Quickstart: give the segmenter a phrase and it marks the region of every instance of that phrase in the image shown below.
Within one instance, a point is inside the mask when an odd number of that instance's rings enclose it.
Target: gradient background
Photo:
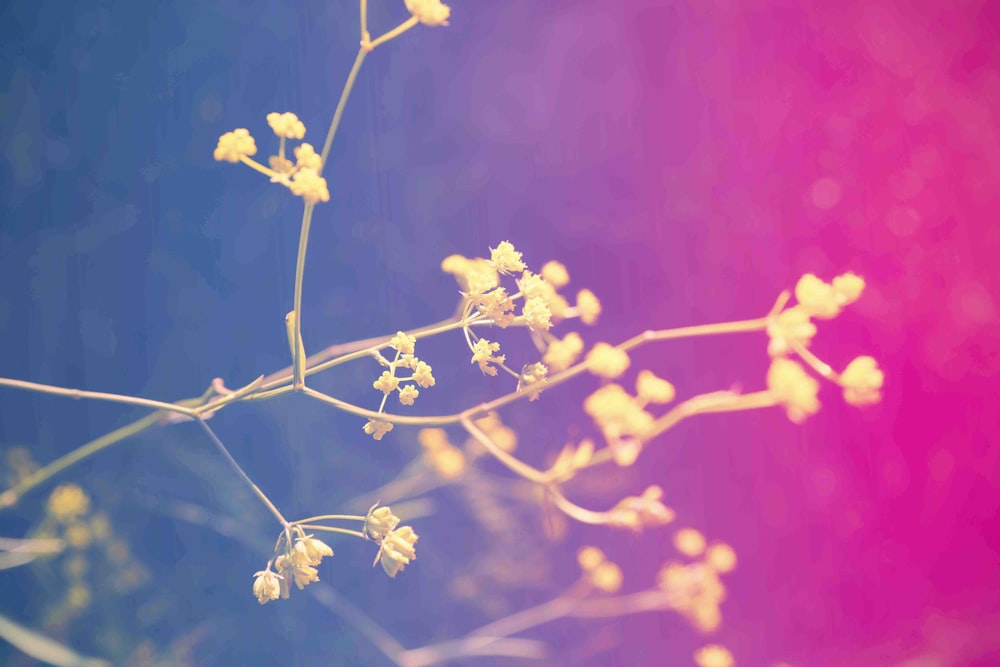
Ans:
[[[456,286],[437,266],[448,253],[477,255],[510,238],[535,268],[553,257],[568,265],[575,288],[591,287],[606,304],[601,323],[585,340],[617,342],[639,330],[759,316],[803,273],[859,272],[870,285],[861,303],[821,330],[814,349],[838,369],[859,353],[876,356],[887,373],[884,402],[864,411],[846,408],[832,386],[822,390],[823,412],[799,428],[776,411],[699,419],[680,426],[621,480],[632,491],[659,482],[682,521],[734,546],[741,558],[717,637],[743,665],[888,665],[936,652],[923,666],[1000,664],[997,375],[1000,368],[1000,271],[1000,7],[991,1],[920,2],[462,2],[455,0],[451,28],[414,30],[367,58],[326,170],[334,200],[317,209],[306,274],[304,333],[307,348],[392,332],[448,316]],[[198,394],[217,375],[233,387],[288,363],[282,316],[289,310],[301,204],[248,170],[210,159],[218,135],[248,126],[265,157],[271,149],[264,114],[295,110],[319,144],[356,48],[355,2],[220,0],[161,2],[8,0],[0,11],[0,376],[171,400]],[[251,575],[265,560],[274,529],[191,425],[163,430],[105,453],[65,475],[93,493],[150,571],[150,583],[128,599],[105,595],[66,639],[96,654],[146,638],[157,648],[191,637],[196,665],[378,664],[382,656],[311,595],[259,608],[250,596]],[[421,559],[395,582],[367,570],[371,546],[340,540],[322,579],[411,647],[456,636],[492,618],[490,609],[451,600],[448,582],[482,550],[509,551],[515,565],[538,553],[552,580],[489,593],[496,614],[545,600],[576,577],[571,555],[579,544],[596,541],[627,567],[626,587],[644,588],[671,552],[667,530],[635,537],[574,527],[564,543],[547,544],[527,522],[515,541],[479,544],[460,497],[444,492],[434,516],[418,521]],[[212,423],[237,458],[288,515],[342,510],[347,499],[386,482],[417,449],[412,432],[400,428],[378,444],[360,434],[361,423],[295,397],[260,408],[233,407]],[[551,664],[684,665],[701,641],[674,615],[652,614],[606,623],[558,623],[534,633],[556,647]],[[25,444],[44,462],[142,414],[138,411],[3,390],[0,394],[0,447]],[[673,380],[683,395],[733,386],[762,387],[767,362],[763,337],[749,336],[648,347],[633,361]],[[594,386],[584,382],[503,414],[521,430],[523,456],[538,463],[586,424],[578,400]],[[425,347],[439,383],[419,399],[416,413],[462,408],[499,390],[455,353],[453,338]],[[0,613],[36,625],[55,586],[35,571],[0,572]],[[361,362],[320,385],[348,400],[369,403],[374,367]],[[255,549],[169,515],[181,500],[234,520],[236,534]],[[37,522],[45,491],[0,515],[0,535],[22,535]],[[406,17],[402,2],[372,0],[371,25],[388,28]],[[598,505],[620,498],[583,489],[579,497]]]

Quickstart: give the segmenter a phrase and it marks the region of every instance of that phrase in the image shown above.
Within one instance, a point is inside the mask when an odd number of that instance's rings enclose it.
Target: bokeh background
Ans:
[[[993,2],[735,2],[456,2],[450,28],[417,28],[367,58],[327,167],[333,201],[317,208],[306,274],[304,333],[307,348],[384,334],[447,317],[458,294],[438,263],[448,254],[480,255],[509,238],[534,267],[555,258],[604,301],[603,319],[584,339],[617,342],[644,329],[757,317],[805,271],[826,278],[853,269],[869,281],[865,297],[836,321],[823,324],[814,350],[839,369],[857,354],[873,354],[887,372],[884,402],[864,412],[845,407],[833,386],[823,389],[821,414],[797,427],[779,411],[701,418],[682,425],[644,456],[640,470],[620,471],[578,493],[597,506],[659,482],[680,522],[733,545],[740,557],[718,634],[740,665],[1000,665],[997,376],[1000,365],[997,259],[1000,255],[1000,6]],[[288,363],[283,318],[290,308],[300,203],[247,169],[211,160],[217,137],[233,127],[249,127],[265,157],[272,150],[264,115],[294,110],[319,145],[358,44],[357,5],[349,1],[185,0],[169,2],[10,0],[0,8],[0,376],[171,400],[197,395],[218,375],[234,387]],[[482,529],[461,492],[446,489],[430,496],[433,513],[418,520],[420,559],[394,582],[369,569],[372,545],[342,539],[320,575],[327,591],[260,608],[250,595],[251,575],[265,563],[275,529],[193,425],[178,425],[120,445],[60,476],[87,489],[135,558],[134,586],[95,585],[89,610],[59,627],[50,618],[65,586],[58,561],[0,573],[0,613],[121,664],[143,664],[144,654],[207,665],[383,664],[383,656],[337,613],[346,603],[364,611],[410,648],[456,636],[507,612],[549,599],[576,578],[575,547],[595,542],[626,567],[626,588],[644,588],[671,553],[668,529],[636,536],[575,526],[559,541],[547,540],[537,514],[500,502],[514,517],[505,540]],[[246,469],[290,516],[355,509],[420,451],[413,432],[399,428],[379,443],[364,437],[359,421],[296,398],[227,410],[212,423]],[[562,621],[532,633],[554,647],[548,664],[683,665],[704,641],[674,615],[659,613],[609,621]],[[2,390],[0,453],[23,447],[42,463],[143,414],[138,410]],[[763,336],[745,336],[647,347],[633,361],[672,380],[682,393],[762,386],[767,363]],[[584,381],[502,414],[519,431],[524,458],[539,463],[589,427],[578,402],[595,384]],[[509,389],[469,366],[455,337],[423,348],[439,379],[413,412],[456,410]],[[323,389],[373,407],[374,365],[361,362],[323,380]],[[25,536],[40,523],[49,486],[0,514],[0,535]],[[389,28],[407,17],[402,1],[371,0],[371,25]],[[473,576],[489,556],[510,581]],[[470,598],[455,597],[454,579],[481,585]],[[121,582],[123,573],[93,566],[96,581]],[[32,664],[0,644],[0,662]]]

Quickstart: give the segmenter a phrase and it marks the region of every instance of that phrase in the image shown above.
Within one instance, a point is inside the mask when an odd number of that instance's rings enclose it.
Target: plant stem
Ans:
[[[293,309],[295,315],[294,336],[295,341],[301,340],[301,324],[302,316],[301,305],[305,260],[314,205],[306,204],[303,212],[296,264]],[[349,96],[367,51],[361,47],[351,69],[337,105],[324,144],[321,155],[320,176],[325,167],[330,148]],[[301,370],[304,366],[301,346],[296,345],[293,360],[293,387],[297,390],[303,389],[305,380]]]
[[[335,527],[307,524],[295,524],[295,526],[306,530],[312,530],[345,534],[358,537],[366,540],[368,539],[363,532]]]
[[[0,386],[4,386],[42,393],[47,393],[77,399],[92,399],[133,405],[178,413],[192,418],[196,417],[196,412],[191,408],[180,405],[136,397],[117,394],[72,389],[30,382],[4,378],[0,378]]]
[[[573,519],[582,523],[593,525],[602,525],[607,524],[611,521],[612,517],[611,513],[588,510],[568,500],[562,493],[556,485],[550,485],[546,488],[552,499],[555,506],[568,516]]]
[[[302,371],[304,364],[304,359],[302,359],[303,347],[298,343],[301,339],[301,304],[306,253],[314,205],[306,203],[302,219],[295,272],[293,306],[294,328],[293,342],[294,346],[293,363],[292,367],[293,373],[293,388],[300,391],[304,386],[304,379]]]
[[[287,534],[290,524],[267,496],[250,478],[232,456],[228,450],[204,419],[199,416],[197,420],[200,425],[205,431],[230,465],[257,496],[267,507],[282,525]]]
[[[75,463],[119,442],[123,441],[159,423],[159,415],[152,414],[108,433],[79,447],[32,473],[7,490],[0,494],[0,509],[14,505],[26,493]]]
[[[241,156],[240,161],[244,164],[273,180],[277,180],[280,179],[280,175],[274,171],[249,157]]]
[[[369,49],[373,49],[378,46],[400,35],[410,29],[418,25],[419,21],[414,15],[412,17],[392,30],[382,35],[370,43]]]
[[[367,53],[366,49],[360,48],[349,74],[334,113],[324,144],[321,155],[321,159],[320,176],[325,167],[332,142],[337,130],[348,98],[351,92],[361,66]]]
[[[308,524],[315,521],[330,520],[351,520],[364,522],[367,518],[365,516],[351,515],[320,515],[292,521],[291,524],[296,525]]]
[[[497,446],[492,440],[467,417],[462,417],[461,423],[470,434],[497,459],[513,471],[528,480],[541,484],[546,484],[549,480],[548,475],[526,464]]]

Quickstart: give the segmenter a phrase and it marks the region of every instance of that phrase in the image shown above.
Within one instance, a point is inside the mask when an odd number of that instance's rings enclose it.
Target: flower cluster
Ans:
[[[518,379],[517,391],[527,393],[529,400],[534,401],[540,396],[541,391],[547,380],[548,374],[548,368],[541,362],[530,363],[523,366]]]
[[[658,577],[658,586],[666,593],[668,605],[683,615],[700,630],[707,632],[717,629],[722,620],[720,606],[726,596],[726,590],[716,571],[705,562],[699,561],[687,565],[677,562],[666,563],[660,571]]]
[[[47,507],[48,513],[57,520],[61,522],[68,522],[88,512],[90,504],[89,498],[80,486],[74,484],[58,485],[48,499]]]
[[[884,374],[878,367],[877,362],[871,356],[860,356],[851,361],[840,375],[840,382],[843,388],[845,401],[851,405],[862,406],[878,403],[881,399],[881,390],[884,380]]]
[[[560,339],[554,337],[548,344],[542,360],[551,371],[558,372],[564,370],[576,363],[584,348],[583,340],[577,332],[569,332],[566,336]]]
[[[700,667],[731,667],[735,664],[732,654],[723,646],[715,644],[710,644],[696,650],[693,656],[695,663]]]
[[[579,551],[577,557],[578,563],[587,582],[596,589],[605,593],[615,593],[620,590],[623,582],[623,574],[621,568],[615,563],[608,560],[602,550],[593,546],[586,546]]]
[[[219,138],[213,157],[218,161],[241,162],[270,177],[271,182],[279,183],[289,188],[294,195],[302,197],[309,206],[329,201],[330,195],[326,179],[321,175],[322,159],[311,144],[303,143],[294,148],[295,163],[286,158],[286,140],[300,140],[305,137],[306,128],[294,113],[287,112],[283,113],[271,112],[266,118],[268,124],[280,141],[278,153],[269,157],[267,168],[251,158],[257,151],[255,141],[247,129],[241,128],[225,133]]]
[[[581,290],[577,296],[577,304],[574,308],[559,291],[571,281],[565,265],[555,261],[546,262],[538,273],[530,271],[521,254],[510,241],[503,241],[491,249],[489,258],[470,258],[453,254],[441,262],[442,270],[456,277],[464,302],[463,322],[473,364],[477,364],[483,374],[496,376],[501,369],[518,379],[517,391],[526,393],[531,400],[537,399],[550,373],[563,371],[575,364],[584,350],[584,342],[577,332],[569,332],[561,339],[549,331],[566,318],[577,317],[589,324],[595,323],[601,307],[597,297],[588,290]],[[502,328],[521,326],[527,328],[542,357],[541,361],[523,364],[520,373],[506,366],[508,356],[500,353],[500,342],[476,335],[472,330],[473,325],[490,325]],[[514,276],[516,291],[511,292],[500,282],[507,276]],[[608,357],[599,346],[598,361]]]
[[[828,283],[812,274],[804,274],[795,286],[794,293],[797,302],[794,306],[782,308],[788,295],[784,294],[777,308],[767,317],[768,353],[773,358],[767,374],[767,387],[775,401],[784,407],[792,422],[800,423],[819,410],[819,383],[801,364],[789,358],[794,353],[820,375],[837,383],[842,387],[846,403],[857,406],[871,405],[880,401],[884,376],[873,357],[862,356],[853,360],[839,376],[808,349],[818,329],[812,319],[823,320],[835,318],[843,309],[861,298],[865,285],[864,279],[850,272],[838,276]]]
[[[400,519],[394,515],[388,507],[380,507],[376,504],[369,511],[366,518],[363,532],[367,538],[376,541],[379,545],[379,550],[374,561],[373,566],[380,563],[387,574],[393,578],[417,557],[414,546],[419,538],[410,525],[399,526]]]
[[[438,0],[405,0],[406,7],[417,20],[425,25],[432,26],[447,26],[450,15],[450,8]]]
[[[588,369],[593,374],[606,379],[615,379],[624,373],[630,365],[629,355],[624,351],[607,343],[599,342],[588,352],[585,358]]]
[[[677,531],[674,537],[674,545],[680,553],[689,558],[699,560],[686,564],[674,561],[666,563],[658,574],[658,587],[666,593],[668,606],[680,612],[699,629],[706,632],[716,629],[721,621],[720,603],[725,599],[726,592],[719,575],[731,572],[736,566],[736,554],[730,546],[723,543],[708,544],[703,535],[697,530],[687,528]]]
[[[213,154],[215,160],[235,163],[256,154],[257,148],[254,139],[246,128],[239,128],[221,135]]]
[[[587,397],[583,405],[585,412],[592,417],[608,443],[615,462],[623,466],[631,465],[637,458],[642,446],[642,441],[653,426],[654,418],[645,408],[643,401],[631,395],[619,384],[611,383],[601,387]]]
[[[373,387],[384,395],[378,412],[383,412],[389,394],[396,392],[401,405],[412,406],[421,392],[415,387],[428,388],[436,384],[431,366],[414,355],[416,338],[399,330],[390,340],[388,346],[397,352],[391,362],[380,355],[376,356],[387,368],[373,383]],[[371,419],[365,425],[363,431],[378,441],[392,429],[392,424],[386,420]],[[400,376],[396,374],[401,369],[411,370],[410,376]]]
[[[767,374],[767,387],[778,403],[785,407],[790,420],[796,423],[801,423],[808,417],[818,412],[820,405],[818,398],[819,384],[817,380],[805,371],[801,365],[793,360],[781,357],[773,360]]]
[[[293,544],[284,539],[285,550],[268,564],[265,569],[256,573],[252,591],[259,603],[263,604],[279,598],[288,599],[290,592],[290,582],[294,582],[300,590],[310,583],[319,581],[317,567],[324,557],[331,557],[335,554],[327,544],[311,535],[305,533],[303,529],[296,527],[297,536]],[[276,571],[272,570],[272,563]]]
[[[484,338],[480,338],[473,346],[473,354],[471,363],[476,363],[484,374],[495,376],[497,375],[497,369],[493,364],[503,365],[506,358],[505,355],[494,355],[499,351],[500,347],[499,343],[490,341]]]

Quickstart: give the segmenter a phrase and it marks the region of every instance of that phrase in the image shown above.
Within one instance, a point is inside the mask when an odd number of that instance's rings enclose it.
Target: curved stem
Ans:
[[[366,540],[368,539],[363,532],[353,530],[327,526],[306,524],[294,524],[299,528],[306,530],[311,530],[327,532],[331,532],[345,534],[361,538]]]
[[[467,431],[498,460],[520,476],[540,484],[547,484],[550,478],[544,473],[528,465],[497,446],[483,431],[476,426],[470,418],[463,416],[460,421]]]
[[[290,522],[294,525],[308,524],[315,521],[328,520],[351,520],[365,522],[367,517],[356,515],[320,515],[297,520]]]
[[[593,525],[604,525],[609,523],[613,518],[611,512],[601,512],[588,510],[568,500],[562,493],[556,485],[550,485],[547,489],[552,499],[555,506],[568,516],[582,523]]]
[[[294,328],[294,341],[301,340],[301,322],[302,318],[301,303],[305,260],[314,205],[306,204],[301,225],[296,264],[293,310],[295,317]],[[321,155],[320,176],[325,167],[332,142],[342,117],[345,106],[367,51],[361,47],[350,71],[333,116],[324,144]],[[303,389],[305,379],[302,372],[304,365],[301,346],[296,345],[292,366],[293,376],[293,388]]]

